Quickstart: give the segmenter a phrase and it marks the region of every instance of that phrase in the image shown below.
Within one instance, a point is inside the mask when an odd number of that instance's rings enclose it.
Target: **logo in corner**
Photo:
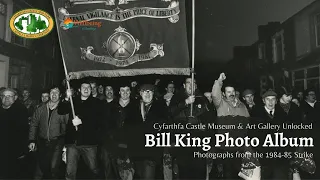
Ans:
[[[11,17],[10,22],[10,28],[14,34],[15,33],[18,36],[29,39],[35,39],[43,37],[49,34],[53,28],[54,24],[53,18],[47,13],[44,11],[36,9],[26,9],[17,12]]]

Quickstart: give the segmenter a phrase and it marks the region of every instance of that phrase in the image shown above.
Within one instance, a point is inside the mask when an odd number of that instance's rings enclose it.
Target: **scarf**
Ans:
[[[146,122],[146,116],[150,109],[152,104],[152,102],[148,104],[145,104],[142,100],[140,105],[141,109],[141,114],[144,122],[145,120]]]

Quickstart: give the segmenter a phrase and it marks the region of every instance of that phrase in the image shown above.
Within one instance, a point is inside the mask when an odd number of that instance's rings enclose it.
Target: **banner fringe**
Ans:
[[[90,76],[95,77],[117,77],[128,76],[147,75],[151,74],[170,75],[190,75],[190,68],[153,68],[151,69],[131,69],[111,70],[101,70],[83,71],[73,72],[69,72],[69,78],[72,79],[79,79]]]

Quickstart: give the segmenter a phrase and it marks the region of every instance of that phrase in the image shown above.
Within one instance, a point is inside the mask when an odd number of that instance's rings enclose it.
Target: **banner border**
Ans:
[[[128,76],[147,75],[153,74],[168,75],[185,75],[189,76],[191,71],[190,68],[150,68],[148,69],[129,69],[109,70],[95,70],[85,71],[69,72],[69,77],[71,80],[74,79],[79,79],[90,76],[93,77],[117,77]]]

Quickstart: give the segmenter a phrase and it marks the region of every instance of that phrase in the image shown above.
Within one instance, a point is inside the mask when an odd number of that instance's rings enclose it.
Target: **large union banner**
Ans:
[[[78,79],[87,76],[104,77],[132,76],[136,75],[157,74],[190,75],[186,28],[185,9],[185,0],[173,1],[175,0],[52,0],[62,53],[66,65],[67,71],[71,79]]]

